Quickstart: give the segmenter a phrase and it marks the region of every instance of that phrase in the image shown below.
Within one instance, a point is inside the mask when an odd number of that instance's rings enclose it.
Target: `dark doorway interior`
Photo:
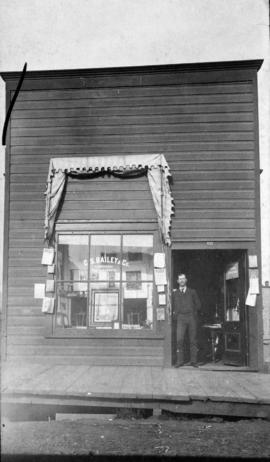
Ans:
[[[197,319],[198,355],[198,362],[202,365],[210,365],[215,366],[227,364],[238,366],[243,366],[247,364],[247,320],[245,303],[246,285],[246,250],[181,250],[173,251],[173,288],[177,288],[177,274],[184,272],[188,279],[188,286],[196,290],[202,303],[202,307]],[[236,263],[239,270],[238,278],[226,280],[228,273],[228,269],[232,263]],[[173,322],[172,342],[173,364],[176,360],[176,326]],[[189,361],[188,334],[185,343],[185,361]],[[231,318],[231,311],[232,307],[239,310],[236,317]],[[208,326],[221,325],[221,327],[214,330]],[[231,287],[235,291],[230,295]]]

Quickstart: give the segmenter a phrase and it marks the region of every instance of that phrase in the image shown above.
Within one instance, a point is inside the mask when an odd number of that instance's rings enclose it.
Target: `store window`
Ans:
[[[147,234],[88,234],[76,235],[60,234],[58,237],[56,282],[57,302],[56,327],[87,329],[153,329],[153,235]]]

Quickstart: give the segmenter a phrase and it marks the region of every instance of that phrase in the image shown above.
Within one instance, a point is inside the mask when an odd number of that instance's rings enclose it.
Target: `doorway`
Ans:
[[[245,301],[247,290],[247,251],[238,249],[228,250],[176,250],[172,252],[173,288],[178,288],[177,277],[179,273],[185,273],[188,280],[188,286],[196,290],[201,302],[201,309],[197,317],[198,363],[201,368],[239,367],[248,365],[248,322]],[[176,360],[176,322],[172,321],[172,352],[173,364]],[[189,362],[189,339],[187,334],[185,341],[185,362]]]

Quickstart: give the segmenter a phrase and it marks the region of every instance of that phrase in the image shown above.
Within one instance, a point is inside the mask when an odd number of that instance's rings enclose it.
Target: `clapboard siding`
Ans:
[[[56,339],[44,338],[48,317],[41,314],[41,301],[33,298],[34,283],[46,281],[46,269],[41,266],[44,229],[45,191],[50,157],[57,157],[164,153],[171,168],[173,180],[171,186],[175,204],[175,213],[172,223],[172,240],[177,241],[256,241],[255,148],[256,142],[254,113],[256,101],[253,84],[255,76],[254,69],[215,64],[216,68],[203,65],[199,68],[164,67],[156,69],[100,70],[86,72],[70,71],[68,75],[40,73],[32,73],[26,78],[13,110],[10,125],[10,151],[8,285],[8,354],[31,357],[36,354],[69,361],[109,364],[163,364],[163,339],[124,338]],[[157,220],[146,177],[129,180],[121,180],[112,177],[102,179],[98,178],[84,181],[69,178],[64,202],[56,229],[72,229],[71,221],[76,222],[76,228],[86,231],[89,220],[93,231],[126,229],[134,232],[148,229],[150,233],[157,228]],[[14,91],[16,79],[9,82],[9,89]]]

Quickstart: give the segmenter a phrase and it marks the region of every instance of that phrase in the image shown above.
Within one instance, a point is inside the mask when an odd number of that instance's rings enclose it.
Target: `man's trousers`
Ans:
[[[197,324],[196,319],[193,314],[179,314],[177,317],[177,363],[184,363],[184,339],[187,330],[189,335],[190,349],[190,361],[196,363],[197,359],[197,354],[198,350],[197,345]]]

